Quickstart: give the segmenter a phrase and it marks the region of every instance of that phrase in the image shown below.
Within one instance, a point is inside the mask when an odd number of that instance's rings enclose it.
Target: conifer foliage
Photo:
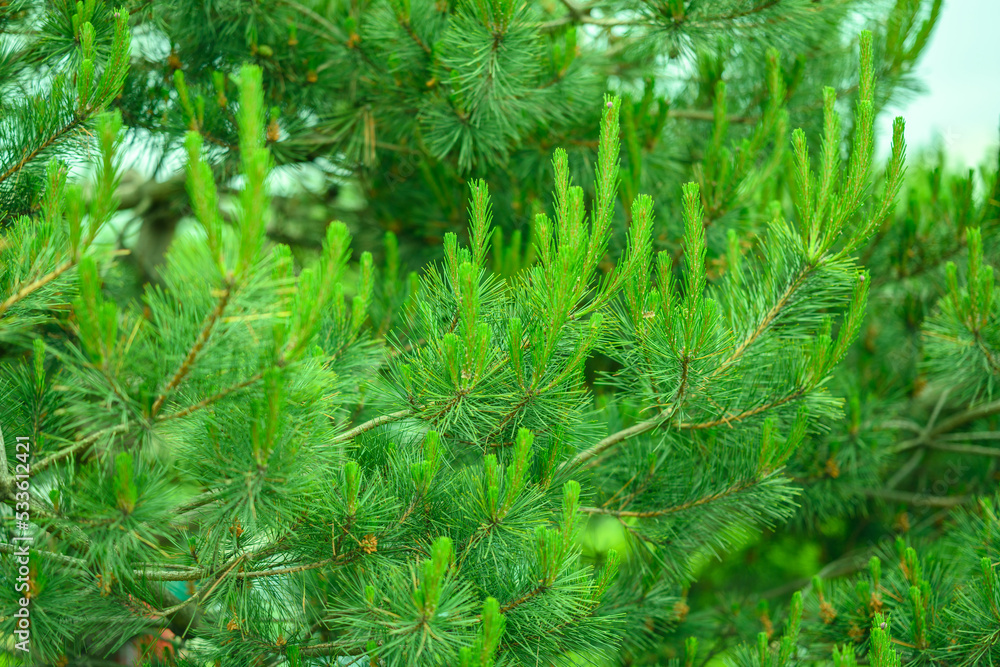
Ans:
[[[0,55],[0,375],[0,568],[0,637],[14,637],[23,598],[30,613],[30,664],[91,664],[129,647],[147,662],[186,665],[441,665],[632,664],[665,647],[676,665],[704,665],[722,650],[735,665],[976,665],[999,659],[996,506],[989,468],[960,479],[963,495],[923,496],[896,488],[936,454],[997,458],[995,448],[955,441],[997,439],[1000,304],[994,290],[1000,171],[980,206],[973,203],[973,175],[942,186],[940,169],[920,169],[905,187],[903,120],[895,120],[885,169],[874,166],[875,117],[925,44],[942,3],[895,2],[883,27],[856,40],[856,78],[811,96],[822,122],[809,122],[806,95],[823,71],[801,55],[844,51],[843,45],[816,46],[846,15],[846,3],[791,0],[635,3],[389,2],[313,9],[285,0],[278,23],[258,3],[217,4],[245,32],[195,20],[191,3],[169,0],[113,10],[99,2],[54,3],[38,16],[33,2],[0,2],[0,28],[43,17],[49,37]],[[328,223],[312,258],[274,240],[283,221],[269,186],[276,166],[334,151],[360,181],[413,149],[421,153],[416,169],[444,209],[459,186],[468,228],[442,234],[439,260],[409,274],[397,235],[386,234],[380,251],[357,247],[345,221]],[[773,621],[765,600],[753,627],[695,605],[690,595],[707,557],[728,555],[758,533],[781,526],[799,537],[828,517],[857,517],[871,499],[956,512],[919,518],[943,527],[933,544],[910,542],[907,513],[896,514],[904,535],[876,546],[845,579],[822,573],[796,588]],[[186,198],[198,232],[176,237],[154,282],[130,300],[119,245],[106,242],[122,188],[123,142],[129,127],[162,132],[184,148]],[[695,53],[699,84],[690,96],[712,111],[673,109],[647,82],[637,98],[599,93],[596,53],[610,57],[624,82],[663,53]],[[173,40],[171,77],[163,79],[147,54],[131,56],[130,16],[138,23],[151,17],[189,17],[186,38]],[[672,132],[684,138],[689,166],[677,174],[660,139]],[[16,537],[33,539],[23,590],[5,583],[20,566]],[[68,174],[80,156],[93,165],[94,186],[84,191]],[[383,205],[400,211],[429,193],[403,187]],[[295,51],[327,40],[333,55],[324,67]],[[508,216],[514,210],[531,210],[527,251]],[[332,116],[316,119],[317,90],[338,92]],[[587,541],[604,529],[623,536],[614,549],[593,548]],[[596,141],[579,140],[573,126],[593,120]],[[337,76],[333,68],[363,61],[367,74]],[[723,43],[750,35],[760,39],[724,55]],[[918,381],[929,388],[929,419],[920,413]],[[666,127],[670,118],[706,124],[684,132]],[[916,342],[885,353],[885,334]],[[914,287],[927,274],[939,277],[943,291]],[[847,89],[855,105],[850,120],[837,112]],[[373,127],[398,132],[379,146]],[[721,74],[735,62],[745,78]]]
[[[803,127],[812,141],[821,137],[819,88],[832,85],[843,100],[856,92],[856,19],[873,30],[875,72],[883,84],[873,104],[877,113],[892,97],[915,87],[911,72],[938,17],[942,0],[771,0],[531,2],[418,0],[201,2],[190,0],[130,0],[124,7],[140,48],[133,49],[129,76],[114,100],[132,141],[142,148],[145,168],[159,165],[158,182],[141,182],[122,196],[122,206],[143,216],[143,236],[167,242],[187,208],[176,203],[184,182],[171,169],[190,129],[202,134],[223,200],[235,194],[231,178],[240,166],[235,76],[245,61],[262,67],[267,122],[266,142],[279,169],[319,165],[327,176],[318,198],[368,246],[372,230],[392,230],[400,238],[405,269],[419,269],[425,258],[438,259],[444,233],[464,228],[468,179],[490,178],[499,251],[513,266],[533,262],[532,222],[548,202],[552,151],[563,146],[575,181],[592,197],[591,161],[598,139],[601,97],[610,88],[622,94],[622,175],[619,197],[626,215],[639,192],[657,192],[655,247],[675,249],[683,233],[679,192],[683,182],[699,182],[711,254],[726,252],[726,230],[734,227],[744,240],[757,233],[786,147],[790,128]],[[74,60],[76,2],[19,0],[0,7],[0,35],[11,47],[8,58],[32,85]],[[273,220],[268,235],[281,242],[320,247],[328,218],[311,220],[306,201],[275,200],[285,214]],[[103,56],[111,5],[95,0],[80,9],[94,24],[98,56]],[[0,66],[0,99],[25,93],[23,83],[8,86]],[[365,202],[361,208],[342,195],[346,178]],[[20,195],[9,203],[15,213],[31,207]],[[20,157],[21,145],[13,136],[8,148]],[[144,249],[129,246],[142,264]]]
[[[37,194],[52,183],[53,174],[45,178],[45,168],[53,154],[66,157],[87,144],[80,140],[93,125],[96,118],[121,92],[130,64],[130,41],[129,14],[122,8],[114,10],[103,3],[88,0],[74,5],[67,3],[44,16],[43,31],[59,35],[62,39],[43,39],[30,43],[30,47],[19,52],[7,43],[0,55],[0,109],[4,121],[0,126],[0,220],[7,215],[37,210]],[[13,24],[24,23],[30,4],[16,1],[0,5],[0,33],[10,30]],[[32,76],[41,63],[48,70],[42,82]]]
[[[114,112],[96,117],[98,184],[88,207],[57,161],[49,162],[39,220],[21,216],[4,232],[2,338],[30,352],[4,366],[3,433],[32,436],[30,509],[36,546],[31,555],[32,649],[38,662],[63,663],[79,654],[109,654],[133,636],[175,628],[177,660],[185,664],[323,664],[331,656],[380,664],[526,664],[617,655],[651,640],[647,631],[677,622],[694,552],[724,552],[739,531],[772,526],[792,516],[797,491],[782,466],[840,407],[824,385],[858,333],[871,281],[854,257],[890,214],[903,174],[903,122],[897,118],[881,198],[871,199],[875,82],[871,33],[862,34],[852,150],[845,166],[838,161],[841,130],[832,89],[825,92],[821,157],[811,160],[804,132],[792,133],[794,217],[774,204],[765,232],[746,256],[731,236],[729,271],[710,286],[706,278],[705,211],[698,183],[683,187],[684,258],[677,268],[669,252],[653,253],[653,200],[638,192],[631,200],[626,245],[608,272],[597,270],[609,249],[620,182],[620,97],[604,98],[591,205],[570,175],[566,151],[555,149],[553,209],[534,216],[537,261],[505,280],[489,269],[492,201],[486,181],[470,183],[468,245],[446,233],[443,262],[403,279],[390,241],[382,267],[365,251],[353,271],[346,225],[331,223],[318,260],[297,272],[288,247],[267,243],[269,153],[261,69],[248,65],[239,72],[239,160],[244,181],[232,225],[223,220],[201,133],[187,133],[187,188],[202,233],[172,246],[159,284],[146,287],[141,304],[115,302],[101,287],[115,276],[115,258],[92,242],[113,209],[121,120]],[[943,318],[975,332],[992,306],[992,273],[973,255],[968,291],[957,291]],[[629,560],[613,551],[599,564],[582,561],[578,536],[589,516],[618,522],[628,534]],[[608,381],[619,387],[611,419],[592,413],[583,362],[599,351],[621,366]],[[755,664],[789,664],[795,657],[803,602],[796,595],[783,641],[747,652]],[[6,445],[3,489],[13,504],[15,453]],[[878,624],[872,650],[888,662],[891,648]],[[380,307],[392,323],[382,344],[372,314]],[[6,587],[0,594],[7,625],[18,596]]]

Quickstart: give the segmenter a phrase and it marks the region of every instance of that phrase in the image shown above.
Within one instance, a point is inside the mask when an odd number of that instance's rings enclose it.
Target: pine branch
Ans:
[[[738,483],[716,493],[674,506],[657,510],[643,511],[614,510],[603,507],[598,508],[592,507],[581,507],[580,511],[589,514],[601,514],[619,517],[654,518],[680,512],[725,498],[757,485],[762,481],[758,478],[752,478]]]
[[[560,470],[567,469],[572,469],[599,455],[611,447],[627,439],[655,429],[667,419],[669,419],[669,414],[661,414],[605,437],[593,446],[582,452],[560,466]]]
[[[723,425],[730,425],[734,422],[738,422],[757,415],[802,397],[810,387],[800,387],[786,396],[755,408],[748,409],[738,414],[704,422],[692,423],[676,423],[676,428],[683,430],[700,430]]]
[[[902,465],[896,470],[892,476],[885,482],[885,489],[894,489],[900,485],[906,478],[916,470],[925,457],[925,450],[922,448],[914,452],[912,456]]]
[[[816,269],[820,264],[813,267],[802,267],[779,298],[760,321],[757,326],[733,351],[726,359],[709,377],[713,377],[727,368],[734,362],[740,359],[747,348],[757,341],[780,314],[783,309],[787,306],[795,292],[803,283],[810,273]]]
[[[204,506],[216,500],[219,496],[217,491],[210,490],[201,493],[193,500],[180,506],[176,510],[177,514],[182,515]]]
[[[1000,358],[994,355],[984,340],[979,329],[975,329],[972,331],[977,346],[985,359],[992,373],[996,375],[1000,375]]]
[[[304,657],[340,656],[349,657],[362,655],[366,652],[362,649],[350,649],[345,647],[342,642],[330,642],[332,643],[317,644],[309,646],[304,646],[300,648],[300,655]]]
[[[992,457],[1000,457],[1000,449],[996,448],[970,445],[954,445],[937,442],[932,442],[927,445],[928,448],[940,451],[947,451],[955,453],[968,454]]]
[[[377,427],[403,419],[414,414],[412,410],[402,410],[397,412],[374,418],[332,439],[334,443],[344,442],[348,442],[360,435]]]
[[[562,468],[571,469],[598,456],[611,447],[627,439],[655,429],[669,420],[674,410],[667,410],[655,417],[617,432],[606,437],[590,448],[581,452],[571,460],[563,464]],[[682,430],[702,430],[741,421],[785,404],[803,396],[809,388],[801,387],[788,395],[761,406],[749,409],[734,415],[704,422],[678,422],[671,425]]]
[[[938,426],[915,438],[901,442],[892,449],[893,453],[897,453],[917,447],[929,445],[932,440],[941,435],[952,431],[961,426],[974,421],[992,416],[1000,413],[1000,401],[993,401],[976,406],[955,415],[941,422]]]
[[[234,277],[230,274],[226,279],[222,292],[215,307],[206,320],[198,337],[186,355],[184,360],[171,379],[156,399],[151,409],[151,417],[155,418],[167,396],[171,392],[179,385],[190,371],[197,357],[207,342],[216,324],[222,316],[231,296],[234,285]]]
[[[979,431],[975,432],[963,432],[952,434],[944,434],[937,437],[937,441],[947,441],[988,440],[1000,440],[1000,431]]]
[[[710,380],[739,360],[750,346],[759,339],[789,303],[796,290],[800,287],[811,272],[822,265],[822,261],[813,266],[804,266],[794,277],[781,295],[750,334],[742,340],[719,366],[703,380],[695,394],[699,393]],[[680,402],[675,402],[673,407],[663,411],[657,416],[608,436],[562,465],[560,469],[572,469],[594,458],[613,446],[627,439],[654,429],[667,421],[678,407]],[[790,396],[761,408],[752,409],[733,417],[700,424],[686,424],[681,427],[688,429],[696,429],[707,428],[754,415],[799,397],[797,391]]]
[[[409,21],[400,21],[400,24],[404,29],[412,40],[423,50],[425,54],[429,55],[433,54],[431,48],[424,43],[414,31]]]
[[[30,552],[39,554],[43,557],[60,563],[66,566],[84,569],[87,562],[82,559],[72,557],[43,549],[33,548]],[[13,544],[0,543],[0,552],[12,555],[16,553],[16,548]]]
[[[906,492],[886,489],[867,489],[863,492],[868,496],[894,502],[899,502],[914,506],[918,506],[948,508],[958,506],[976,500],[975,496],[933,496],[926,494]]]
[[[60,142],[65,136],[80,127],[100,109],[94,109],[89,116],[77,116],[70,122],[52,133],[33,148],[24,153],[20,159],[8,167],[4,172],[0,173],[0,183],[21,171],[28,164],[39,156],[42,152]]]
[[[670,109],[667,113],[667,117],[688,120],[694,120],[712,122],[716,119],[713,112],[709,110],[685,109]],[[725,118],[728,123],[743,124],[753,124],[757,122],[758,118],[746,115],[730,115]]]
[[[235,558],[221,574],[215,577],[210,587],[203,586],[187,599],[169,608],[159,611],[154,611],[150,613],[150,618],[164,618],[172,615],[203,598],[207,598],[236,566],[248,557],[248,554],[244,554]]]
[[[230,395],[248,387],[262,380],[265,372],[261,371],[243,381],[229,387],[198,402],[178,411],[165,415],[160,415],[156,417],[156,422],[158,423],[174,419],[185,417],[218,401]]]
[[[344,560],[343,555],[311,563],[264,570],[240,571],[232,574],[233,578],[246,579],[286,575],[320,568]],[[189,568],[185,570],[155,570],[139,569],[135,571],[136,576],[140,576],[151,581],[195,581],[203,579],[211,574],[210,570],[202,568]],[[163,564],[154,564],[153,567],[163,567]]]
[[[566,15],[562,18],[538,24],[539,30],[546,32],[553,31],[565,25],[579,23],[579,24],[594,25],[603,27],[636,26],[650,25],[645,22],[639,22],[632,19],[624,19],[596,18],[582,13],[578,15]]]
[[[103,429],[51,455],[32,465],[30,471],[30,475],[34,476],[42,472],[55,463],[81,452],[98,441],[103,437],[123,433],[128,431],[131,425],[129,424],[119,424],[119,425]]]
[[[64,263],[44,276],[23,287],[0,304],[0,316],[19,301],[47,285],[58,278],[64,273],[75,266],[77,261],[71,260]]]
[[[500,608],[500,613],[506,613],[525,603],[544,592],[550,587],[544,584],[540,584],[516,599],[506,604]]]

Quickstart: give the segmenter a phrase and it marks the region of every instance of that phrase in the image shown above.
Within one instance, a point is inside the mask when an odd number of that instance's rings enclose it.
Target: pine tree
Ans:
[[[798,651],[809,661],[822,661],[836,645],[866,659],[873,645],[872,623],[880,612],[894,619],[896,646],[905,664],[984,665],[995,653],[988,612],[991,570],[981,562],[993,552],[996,452],[994,446],[1000,404],[996,402],[997,314],[990,267],[999,261],[996,228],[1000,220],[1000,156],[977,173],[951,174],[940,153],[923,156],[907,179],[901,210],[886,222],[861,255],[872,268],[871,293],[863,334],[831,378],[831,390],[845,398],[845,419],[834,421],[821,437],[808,438],[789,461],[786,471],[802,488],[795,517],[768,539],[747,538],[725,565],[703,575],[689,603],[694,610],[657,651],[663,656],[693,633],[701,639],[702,651],[719,652],[762,632],[766,643],[778,638],[779,620],[790,611],[780,598],[799,590],[805,603]],[[821,549],[817,577],[802,576],[796,550]],[[970,590],[986,590],[987,597],[970,596]]]
[[[839,164],[840,125],[832,89],[824,94],[824,147],[814,176],[804,132],[792,133],[795,217],[788,221],[777,203],[755,251],[743,256],[732,240],[729,270],[710,286],[706,278],[704,210],[698,183],[683,187],[683,270],[675,272],[670,251],[652,252],[653,199],[633,198],[626,249],[606,274],[598,270],[610,242],[619,178],[620,97],[603,101],[592,207],[570,175],[566,151],[554,151],[554,215],[535,215],[537,261],[506,281],[487,269],[493,210],[485,182],[470,184],[468,246],[451,233],[444,238],[444,262],[402,281],[391,242],[383,268],[362,252],[351,294],[344,293],[351,243],[344,224],[330,224],[318,261],[296,273],[288,247],[265,244],[270,162],[261,69],[245,67],[239,77],[240,170],[244,179],[234,226],[224,224],[200,133],[186,135],[188,190],[204,236],[178,242],[168,255],[161,285],[147,286],[141,307],[108,299],[101,284],[114,278],[114,259],[92,243],[113,202],[121,121],[115,113],[99,116],[99,195],[85,219],[80,192],[64,186],[64,170],[54,162],[41,206],[45,224],[20,216],[7,233],[30,241],[5,245],[4,334],[13,343],[32,337],[30,357],[7,366],[4,433],[32,433],[30,513],[39,530],[31,564],[32,646],[41,661],[59,661],[78,652],[110,652],[140,631],[155,634],[174,622],[187,663],[258,664],[280,657],[295,665],[323,656],[363,656],[380,664],[509,664],[616,653],[620,636],[631,651],[679,616],[679,595],[692,580],[691,553],[726,550],[738,533],[790,518],[797,490],[781,468],[804,440],[838,412],[838,402],[823,386],[859,331],[871,279],[853,258],[889,215],[903,174],[903,121],[897,121],[881,199],[870,200],[875,90],[872,34],[863,33],[853,149],[844,169]],[[630,536],[628,562],[611,553],[596,567],[582,561],[577,537],[588,515],[616,520]],[[614,404],[598,414],[591,409],[582,364],[597,350],[618,360]],[[376,282],[382,307],[397,312],[384,346],[372,332]],[[775,660],[790,660],[802,612],[795,611]],[[44,321],[40,313],[68,300],[71,309]],[[6,589],[5,610],[18,603]]]
[[[984,665],[997,658],[995,587],[995,449],[987,444],[995,439],[1000,403],[996,399],[999,310],[993,291],[993,266],[999,258],[995,230],[1000,221],[1000,155],[993,169],[984,169],[979,185],[974,171],[947,179],[939,156],[912,176],[907,207],[866,251],[876,265],[891,268],[872,280],[883,307],[871,318],[865,344],[858,347],[856,369],[841,382],[854,385],[849,426],[855,437],[833,436],[826,450],[844,462],[843,478],[821,484],[823,490],[806,488],[812,511],[829,514],[860,506],[864,496],[880,498],[886,506],[873,513],[867,533],[884,535],[850,556],[868,572],[843,580],[813,580],[815,614],[806,631],[815,647],[843,641],[845,631],[861,652],[877,652],[877,637],[864,631],[881,612],[892,618],[900,636],[898,649],[907,664]],[[870,411],[881,410],[894,418],[878,420],[862,416],[862,404]],[[872,351],[895,345],[894,359]],[[963,252],[962,275],[953,257]]]
[[[9,216],[38,211],[38,194],[46,185],[45,166],[54,154],[67,158],[75,152],[85,152],[89,142],[80,139],[93,127],[95,119],[121,92],[130,64],[130,32],[127,12],[90,0],[76,4],[65,3],[41,17],[32,16],[33,3],[16,0],[0,6],[0,108],[0,223]],[[29,33],[34,23],[38,21],[41,38],[17,40],[16,34]]]
[[[582,41],[577,23],[625,40],[591,41],[572,60],[593,82],[589,99],[560,94],[535,109],[536,129],[511,140],[491,101],[479,107],[483,136],[421,158],[445,189],[430,196],[467,200],[467,236],[443,234],[439,262],[407,275],[406,252],[392,233],[377,254],[353,251],[347,224],[329,224],[314,258],[274,243],[276,214],[266,182],[276,163],[292,163],[293,128],[341,156],[362,181],[370,165],[344,147],[366,134],[318,138],[275,97],[280,67],[234,69],[248,43],[261,65],[272,62],[259,33],[232,31],[224,76],[185,63],[219,28],[189,20],[202,35],[180,47],[156,132],[183,140],[186,191],[199,233],[176,238],[157,282],[131,301],[117,246],[105,241],[120,195],[123,126],[139,127],[131,108],[155,68],[140,56],[128,80],[128,8],[112,12],[99,3],[53,6],[42,39],[3,61],[3,147],[5,219],[0,251],[0,435],[5,459],[3,568],[18,573],[17,513],[28,503],[34,541],[24,591],[3,588],[0,631],[13,638],[21,596],[28,593],[34,664],[84,664],[144,635],[146,659],[193,664],[503,664],[655,660],[654,653],[694,666],[723,651],[737,664],[980,664],[995,658],[995,484],[984,460],[995,461],[998,318],[993,291],[1000,170],[952,178],[934,163],[910,175],[900,213],[892,205],[903,184],[902,121],[895,123],[890,162],[876,187],[871,183],[875,116],[918,56],[941,7],[897,2],[882,32],[861,34],[858,78],[806,99],[849,47],[825,40],[848,14],[832,2],[817,14],[787,1],[736,16],[734,3],[668,3],[676,33],[655,31],[669,15],[573,4],[516,11],[559,13],[522,34]],[[707,556],[724,556],[777,526],[803,544],[822,542],[830,519],[856,521],[873,545],[831,563],[772,613],[765,598],[754,612],[720,615],[693,592]],[[492,20],[508,39],[524,16],[503,5],[415,6],[398,3],[366,8],[350,49],[408,27],[419,37],[436,19],[464,27],[432,34],[459,51]],[[698,54],[691,98],[713,111],[679,110],[639,82],[657,53]],[[604,47],[641,98],[606,96],[596,57]],[[67,166],[93,134],[95,185],[88,191],[70,182]],[[428,212],[405,194],[421,190],[405,179],[371,206]],[[767,49],[728,50],[725,33],[812,55],[789,60]],[[376,77],[368,90],[376,119],[402,90]],[[501,231],[517,227],[514,203],[532,212],[527,253]],[[33,3],[2,6],[4,26],[36,25]],[[836,103],[846,94],[857,98],[847,154]],[[696,161],[672,168],[664,137],[676,135]],[[623,535],[617,551],[591,547],[588,539],[614,528]],[[198,116],[217,80],[217,127]],[[192,6],[152,3],[131,14],[180,12]],[[587,122],[600,129],[594,146],[576,142]],[[450,81],[418,89],[427,101],[443,88],[467,90]],[[498,136],[507,137],[463,167],[462,159]],[[379,162],[400,160],[396,144],[373,152]],[[386,58],[387,72],[403,73],[414,60]],[[290,42],[308,29],[278,19]],[[747,105],[737,117],[726,104],[732,93]],[[595,356],[609,369],[592,382]],[[540,188],[555,190],[549,215]],[[562,130],[555,111],[572,102]],[[807,112],[818,100],[821,123]]]
[[[770,195],[760,191],[780,169],[790,128],[803,127],[810,138],[822,136],[822,102],[815,92],[828,84],[849,104],[856,95],[856,22],[861,21],[874,32],[876,74],[882,83],[874,109],[916,87],[911,72],[940,13],[941,0],[881,2],[789,0],[633,3],[617,0],[516,3],[505,0],[355,2],[268,0],[253,2],[134,1],[125,6],[143,47],[133,52],[132,72],[115,103],[148,161],[165,166],[182,149],[185,132],[194,128],[204,136],[223,199],[235,192],[229,183],[240,163],[233,76],[247,60],[263,67],[269,149],[282,171],[295,174],[295,166],[319,164],[328,176],[320,194],[276,201],[282,213],[267,229],[273,240],[319,250],[329,218],[309,207],[330,208],[370,250],[381,240],[372,230],[391,230],[403,244],[404,268],[419,270],[426,259],[439,259],[443,234],[465,228],[468,181],[488,177],[494,187],[497,256],[513,269],[534,260],[533,216],[546,206],[553,148],[565,147],[573,177],[592,198],[591,176],[602,94],[610,88],[622,95],[623,167],[619,198],[626,217],[638,192],[656,192],[656,248],[677,250],[683,234],[681,184],[699,182],[711,257],[725,255],[730,227],[747,242],[764,228]],[[184,178],[163,167],[159,181],[135,185],[130,173],[120,202],[143,217],[142,234],[130,249],[149,277],[186,210],[178,205]],[[34,28],[39,44],[73,44],[74,3],[22,0],[10,4],[23,29]],[[40,66],[47,51],[29,40],[21,61]],[[625,222],[618,219],[614,249],[623,247]],[[103,3],[95,0],[97,14],[108,14]]]

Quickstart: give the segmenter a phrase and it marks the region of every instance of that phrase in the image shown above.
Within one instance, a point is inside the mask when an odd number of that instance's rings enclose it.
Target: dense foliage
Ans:
[[[723,0],[699,3],[326,2],[196,3],[159,0],[116,9],[92,1],[0,4],[0,396],[2,568],[18,573],[21,538],[33,539],[25,583],[0,589],[0,626],[11,658],[29,664],[97,664],[106,657],[188,665],[379,665],[686,664],[980,665],[1000,657],[995,486],[1000,332],[993,276],[1000,219],[1000,164],[958,178],[927,158],[905,175],[902,119],[895,120],[885,169],[874,169],[876,116],[893,94],[913,87],[907,75],[928,38],[942,4]],[[134,186],[122,171],[128,152],[149,153],[184,156],[182,176]],[[320,197],[273,194],[276,174],[307,162],[328,169]],[[20,608],[30,610],[30,657],[16,652]],[[90,162],[93,184],[83,187],[69,168]],[[129,242],[128,209],[143,227]]]

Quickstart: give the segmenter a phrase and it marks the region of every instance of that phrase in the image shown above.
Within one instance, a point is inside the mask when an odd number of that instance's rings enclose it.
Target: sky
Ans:
[[[902,115],[906,121],[906,139],[910,154],[939,140],[944,147],[950,163],[955,166],[976,167],[988,158],[995,160],[997,146],[1000,141],[1000,0],[944,0],[944,8],[929,44],[915,70],[915,75],[923,81],[928,91],[903,104],[898,105],[880,117],[879,153],[887,156],[893,116]]]

